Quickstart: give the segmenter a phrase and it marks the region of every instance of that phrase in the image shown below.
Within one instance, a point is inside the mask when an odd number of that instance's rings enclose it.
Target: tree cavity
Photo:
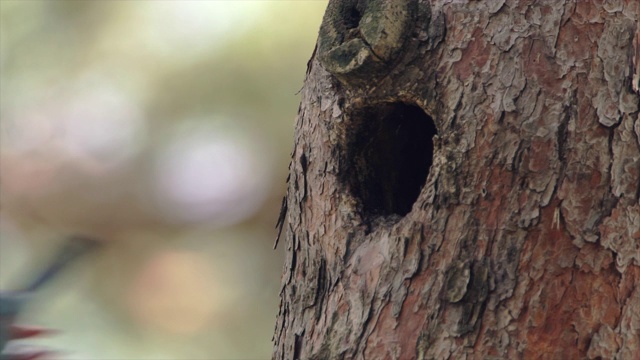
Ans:
[[[352,194],[360,203],[365,217],[398,215],[403,217],[410,212],[426,181],[433,159],[434,146],[432,137],[438,133],[433,120],[420,107],[400,102],[376,104],[356,110],[350,115],[354,125],[353,134],[350,134],[347,155],[347,167],[344,174]]]

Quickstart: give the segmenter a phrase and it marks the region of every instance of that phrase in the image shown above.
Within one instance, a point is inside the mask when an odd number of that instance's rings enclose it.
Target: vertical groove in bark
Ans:
[[[635,83],[639,3],[635,1],[576,2],[550,1],[509,1],[467,2],[437,0],[411,3],[413,21],[398,55],[368,81],[353,81],[330,73],[314,58],[310,63],[297,121],[283,231],[287,255],[282,279],[281,304],[274,339],[274,359],[377,359],[600,358],[632,359],[640,357],[640,149],[639,97]],[[435,122],[434,155],[428,178],[409,213],[372,216],[344,180],[355,170],[349,163],[349,147],[363,120],[355,117],[357,110],[384,103],[402,103],[421,107]],[[354,1],[360,9],[368,2]]]

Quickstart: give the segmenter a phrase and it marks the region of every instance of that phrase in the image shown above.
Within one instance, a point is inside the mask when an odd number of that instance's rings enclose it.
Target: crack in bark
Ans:
[[[366,316],[362,322],[362,326],[357,337],[358,338],[363,340],[358,342],[356,347],[353,352],[353,354],[361,354],[364,358],[364,350],[366,349],[368,337],[370,333],[368,326],[371,320],[372,315],[373,311],[373,307],[371,303],[369,303],[367,309]],[[375,298],[375,291],[372,297],[371,302],[373,302]]]
[[[308,190],[307,173],[308,163],[307,158],[305,153],[303,152],[300,157],[299,161],[302,169],[303,183],[303,193],[300,201],[304,201],[307,197]]]
[[[315,318],[317,322],[321,315],[324,304],[325,294],[328,290],[326,284],[327,286],[327,274],[326,261],[323,259],[321,259],[319,268],[317,272],[317,285],[315,295],[314,302],[311,306],[315,305]]]
[[[282,200],[280,212],[276,223],[275,227],[277,230],[277,234],[273,247],[274,251],[277,247],[278,243],[281,236],[283,227],[284,225],[287,212],[288,202],[288,197],[289,196],[285,195]],[[289,175],[287,178],[287,184],[289,180]]]

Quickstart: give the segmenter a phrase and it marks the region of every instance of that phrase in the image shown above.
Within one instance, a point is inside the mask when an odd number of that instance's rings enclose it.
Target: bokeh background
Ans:
[[[275,224],[283,195],[299,95],[326,1],[116,1],[0,0],[0,290],[16,290],[39,271],[69,234],[85,234],[103,239],[105,247],[78,262],[38,293],[22,315],[20,322],[61,329],[57,336],[25,343],[57,349],[67,359],[270,359],[272,333],[278,308],[283,249],[272,250]]]

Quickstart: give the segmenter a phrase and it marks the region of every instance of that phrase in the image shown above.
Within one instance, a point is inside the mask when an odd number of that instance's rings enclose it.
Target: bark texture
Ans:
[[[640,1],[603,1],[445,1],[331,0],[308,71],[296,125],[288,191],[280,223],[287,255],[283,273],[280,310],[274,336],[274,359],[640,359],[640,130],[638,85]],[[408,120],[435,124],[434,130]],[[416,106],[426,115],[415,115]],[[415,179],[422,181],[414,192]]]

